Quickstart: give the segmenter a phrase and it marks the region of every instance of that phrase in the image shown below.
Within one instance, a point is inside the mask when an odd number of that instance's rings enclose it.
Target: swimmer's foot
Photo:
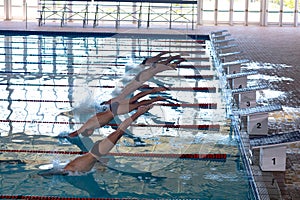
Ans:
[[[87,153],[81,156],[76,158],[69,163],[64,167],[64,170],[74,172],[89,172],[93,167],[97,161],[98,160],[94,157],[93,157],[91,153]]]

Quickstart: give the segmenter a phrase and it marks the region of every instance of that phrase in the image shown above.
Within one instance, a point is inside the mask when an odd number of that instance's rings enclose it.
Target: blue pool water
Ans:
[[[225,109],[219,92],[218,79],[211,64],[208,39],[206,36],[107,34],[91,35],[38,33],[25,34],[19,32],[0,35],[0,88],[1,92],[0,105],[0,137],[1,141],[0,164],[0,195],[38,196],[118,198],[160,198],[235,199],[252,199],[247,176],[240,159],[240,154],[235,136],[231,134],[225,115]],[[96,113],[99,102],[109,99],[121,89],[140,69],[135,67],[146,57],[155,55],[162,51],[171,51],[174,55],[180,52],[188,60],[175,71],[162,72],[147,83],[147,87],[165,87],[170,89],[160,95],[168,98],[168,102],[158,104],[148,113],[138,119],[136,126],[130,127],[132,134],[142,140],[147,145],[138,147],[131,136],[124,136],[112,151],[116,153],[177,154],[227,154],[226,160],[163,158],[148,157],[108,156],[103,167],[99,163],[89,174],[74,174],[70,176],[41,176],[40,173],[53,166],[58,167],[78,155],[70,153],[89,149],[94,142],[108,135],[113,129],[109,125],[99,129],[89,138],[78,138],[79,142],[56,138],[60,133],[75,130],[91,116]],[[178,128],[154,125],[168,124],[183,125]],[[204,124],[209,128],[194,128]],[[121,122],[127,115],[118,117]],[[178,104],[186,104],[195,106],[178,106]],[[210,103],[217,106],[204,106]],[[66,152],[61,155],[54,152]],[[3,150],[15,150],[10,152]]]

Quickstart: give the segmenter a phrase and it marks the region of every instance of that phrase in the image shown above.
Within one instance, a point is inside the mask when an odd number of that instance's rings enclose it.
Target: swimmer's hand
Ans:
[[[157,55],[153,57],[147,58],[141,63],[145,65],[150,65],[154,63],[156,63],[164,59],[165,59],[165,57],[161,57],[164,55],[169,53],[171,52],[165,51],[163,52],[162,52]]]
[[[179,55],[175,55],[177,56],[170,56],[168,59],[158,62],[159,64],[163,64],[167,65],[172,63],[176,64],[180,64],[182,62],[187,60],[183,58]]]
[[[173,62],[172,62],[166,61],[157,63],[152,66],[155,68],[155,69],[157,73],[160,72],[162,72],[168,70],[176,70],[177,66],[186,59],[178,57],[180,58],[178,58]],[[171,58],[172,60],[173,61],[173,58]]]
[[[182,62],[186,61],[187,60],[183,58],[179,55],[175,55],[177,56],[171,56],[168,58],[159,62],[153,64],[152,66],[160,72],[168,70],[176,70],[177,66]]]

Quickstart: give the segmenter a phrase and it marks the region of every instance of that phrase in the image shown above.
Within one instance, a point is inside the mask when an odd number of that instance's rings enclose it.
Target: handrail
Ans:
[[[123,22],[131,23],[138,28],[143,26],[149,28],[153,23],[166,24],[169,29],[171,29],[174,23],[178,23],[183,27],[188,27],[188,23],[194,29],[196,22],[196,14],[195,10],[199,1],[193,0],[115,0],[60,0],[56,1],[50,0],[40,0],[39,4],[41,8],[37,11],[40,13],[40,17],[38,18],[39,26],[45,25],[46,20],[53,21],[61,21],[60,25],[62,26],[66,25],[68,21],[73,21],[82,22],[84,28],[88,25],[88,21],[93,21],[92,28],[99,26],[99,22],[109,22],[109,24],[114,24],[117,29]]]
[[[197,1],[195,0],[54,0],[57,2],[61,1],[66,2],[99,2],[127,2],[138,3],[142,2],[149,3],[164,3],[181,4],[197,4]],[[44,1],[54,1],[52,0],[41,0]]]

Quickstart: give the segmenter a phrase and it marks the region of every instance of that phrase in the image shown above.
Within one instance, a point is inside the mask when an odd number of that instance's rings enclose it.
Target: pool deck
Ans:
[[[252,61],[263,63],[282,64],[288,65],[293,67],[284,72],[279,70],[272,73],[272,75],[292,77],[294,80],[287,89],[296,92],[298,87],[297,84],[300,78],[298,76],[300,68],[300,40],[296,37],[300,35],[300,27],[271,27],[249,26],[200,26],[193,30],[187,30],[179,29],[175,30],[163,29],[164,33],[175,34],[193,34],[206,35],[212,31],[227,29],[235,40],[239,50],[243,52],[241,56]],[[254,150],[254,165],[252,165],[253,174],[260,194],[261,199],[280,199],[293,200],[300,199],[300,154],[299,145],[294,145],[287,155],[287,170],[284,172],[262,172],[258,166],[257,156],[258,152]],[[89,32],[116,32],[139,33],[161,33],[161,29],[143,29],[121,28],[117,29],[111,28],[92,28],[70,27],[64,27],[48,25],[41,27],[35,22],[25,24],[25,22],[11,22],[5,21],[0,23],[0,30],[15,30],[54,31],[66,31]],[[247,142],[247,134],[242,132],[243,139]],[[280,187],[280,194],[278,191],[276,185]],[[274,185],[274,180],[278,184]]]

